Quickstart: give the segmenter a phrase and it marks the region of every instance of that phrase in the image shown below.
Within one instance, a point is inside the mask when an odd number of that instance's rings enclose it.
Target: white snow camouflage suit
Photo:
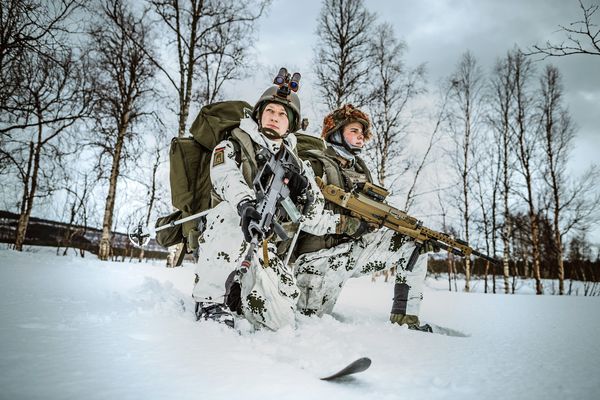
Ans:
[[[224,140],[216,146],[212,156],[210,175],[214,191],[223,201],[213,208],[206,217],[206,227],[200,237],[197,269],[196,273],[198,278],[192,294],[198,302],[208,297],[216,298],[223,295],[225,281],[230,272],[238,268],[247,251],[248,245],[245,241],[240,226],[240,218],[237,212],[237,205],[242,201],[255,198],[255,193],[244,177],[242,165],[237,164],[235,147],[231,140]],[[263,251],[262,244],[255,253],[253,262],[247,273],[239,275],[243,316],[256,327],[265,327],[274,330],[294,324],[296,307],[299,293],[291,266],[284,267],[283,262],[277,255],[276,243],[268,241],[268,266],[264,266]],[[308,178],[310,194],[314,197],[314,201],[305,214],[303,230],[318,235],[335,232],[340,217],[324,209],[324,199],[314,179],[314,175],[310,166],[300,162],[303,169],[303,175]],[[270,140],[261,134],[255,121],[249,118],[241,119],[240,129],[246,133],[255,144],[266,149],[272,154],[279,150],[280,144]],[[283,142],[292,150],[296,145],[296,137],[290,133]]]
[[[331,313],[344,285],[350,277],[358,277],[397,266],[395,282],[400,285],[399,302],[401,314],[418,316],[422,295],[423,284],[427,269],[427,255],[420,255],[412,269],[406,267],[415,246],[414,242],[405,236],[383,227],[376,231],[364,234],[359,240],[353,240],[342,235],[327,235],[323,237],[316,237],[302,233],[299,239],[297,249],[300,254],[295,263],[295,274],[300,292],[297,307],[303,314],[320,316]],[[353,183],[371,181],[371,176],[366,166],[358,156],[355,162],[344,168],[340,167],[343,160],[330,144],[326,151],[313,151],[302,153],[301,157],[311,162],[316,175],[321,176],[325,183],[331,183],[348,191]],[[326,207],[338,213],[350,214],[346,211],[327,202]]]

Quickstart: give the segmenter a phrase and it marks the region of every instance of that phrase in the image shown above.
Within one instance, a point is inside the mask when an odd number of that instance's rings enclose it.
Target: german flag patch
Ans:
[[[222,148],[215,148],[213,158],[213,162],[212,167],[217,166],[224,163],[225,156],[224,153],[225,147],[220,147]]]

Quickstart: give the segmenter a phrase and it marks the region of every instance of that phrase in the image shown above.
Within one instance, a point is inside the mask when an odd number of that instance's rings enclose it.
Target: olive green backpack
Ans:
[[[169,152],[170,168],[170,183],[172,206],[178,210],[169,215],[158,219],[155,226],[158,227],[200,212],[209,209],[211,205],[212,184],[210,178],[210,161],[213,149],[221,141],[235,128],[239,126],[240,120],[251,116],[252,108],[246,101],[226,101],[207,105],[202,108],[190,128],[191,137],[176,137],[172,139]],[[156,239],[158,244],[167,247],[183,242],[191,231],[197,227],[198,221],[190,221],[157,232]]]
[[[324,140],[320,137],[307,134],[303,133],[294,133],[297,139],[296,150],[301,157],[304,152],[310,150],[315,150],[326,151],[326,144]]]

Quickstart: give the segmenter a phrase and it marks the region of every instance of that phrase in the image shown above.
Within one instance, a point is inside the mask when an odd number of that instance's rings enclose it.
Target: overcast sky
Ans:
[[[524,49],[547,40],[559,41],[563,36],[556,32],[559,24],[566,24],[581,19],[581,12],[577,0],[462,0],[365,0],[367,7],[378,15],[378,22],[388,22],[393,25],[397,36],[408,44],[406,63],[410,66],[426,63],[428,81],[433,91],[436,84],[453,71],[462,53],[469,50],[474,54],[484,71],[488,72],[496,61],[516,45]],[[243,81],[243,85],[236,85],[235,94],[230,87],[225,97],[241,97],[253,103],[272,79],[266,71],[282,66],[303,73],[301,96],[304,116],[309,117],[315,133],[323,117],[323,107],[315,103],[313,70],[316,22],[321,6],[320,0],[274,0],[268,15],[260,21],[256,48],[258,65],[251,78]],[[600,148],[600,56],[573,55],[568,57],[554,58],[536,64],[540,71],[546,62],[553,62],[562,72],[567,104],[578,127],[578,131],[570,169],[575,174],[581,173],[599,158]],[[594,231],[593,240],[600,242],[600,234]],[[586,4],[590,4],[599,0],[586,0]]]
[[[469,49],[487,73],[496,61],[516,45],[524,49],[534,44],[550,39],[560,40],[563,36],[556,32],[559,25],[580,19],[581,14],[577,0],[389,0],[366,0],[367,7],[378,15],[378,21],[392,23],[397,36],[407,42],[409,48],[406,57],[407,64],[414,66],[426,62],[428,82],[433,86],[453,71],[462,53]],[[323,110],[313,104],[313,69],[316,22],[321,6],[320,0],[274,0],[268,15],[260,23],[256,47],[259,66],[256,73],[238,93],[252,103],[269,82],[270,77],[264,70],[283,66],[302,72],[303,84],[300,95],[305,112],[314,128],[323,117]],[[537,63],[541,71],[545,62],[551,62],[559,68],[563,76],[567,104],[579,128],[572,167],[575,172],[581,172],[597,159],[600,151],[600,56],[573,55]]]

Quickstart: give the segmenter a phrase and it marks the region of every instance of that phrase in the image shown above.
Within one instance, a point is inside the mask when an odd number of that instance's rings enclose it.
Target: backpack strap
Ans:
[[[360,157],[356,156],[355,157],[356,161],[359,166],[362,170],[362,171],[366,176],[369,182],[372,183],[373,181],[371,173],[369,169],[366,165],[366,164]]]
[[[331,159],[326,153],[321,150],[312,149],[310,150],[306,150],[302,152],[302,157],[317,160],[320,162],[323,168],[325,183],[331,184],[344,188],[344,179],[339,165],[336,161]]]
[[[258,166],[256,158],[255,145],[254,143],[248,134],[239,128],[234,128],[228,136],[228,139],[233,143],[236,153],[236,160],[241,165],[244,178],[249,186],[252,187],[254,177],[255,177],[258,172]]]

